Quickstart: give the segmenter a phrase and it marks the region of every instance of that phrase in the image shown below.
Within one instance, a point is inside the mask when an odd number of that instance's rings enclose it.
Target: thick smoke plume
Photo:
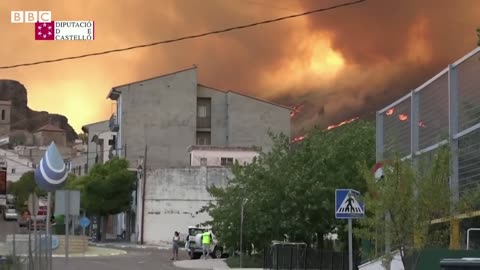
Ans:
[[[475,30],[480,23],[480,6],[477,0],[452,1],[448,0],[371,0],[357,5],[278,23],[192,40],[117,54],[0,72],[0,77],[19,80],[27,86],[31,104],[36,108],[67,114],[77,129],[83,124],[105,119],[111,112],[111,107],[105,96],[112,86],[155,76],[196,64],[199,68],[199,82],[219,88],[234,90],[290,105],[304,105],[301,112],[293,118],[296,131],[315,125],[323,126],[376,110],[409,91],[445,67],[448,63],[472,50],[476,43]],[[3,32],[0,54],[2,65],[68,56],[156,41],[243,24],[337,4],[342,1],[285,0],[281,1],[253,0],[165,0],[161,1],[151,0],[101,0],[70,1],[67,6],[64,1],[21,0],[0,2],[1,17],[0,26]],[[52,10],[54,20],[96,20],[96,38],[94,42],[63,42],[33,41],[33,25],[9,24],[10,10]]]

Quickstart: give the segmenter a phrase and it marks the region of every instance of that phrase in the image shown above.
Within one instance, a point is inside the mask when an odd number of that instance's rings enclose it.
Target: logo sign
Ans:
[[[335,193],[335,213],[337,219],[350,219],[363,218],[365,215],[365,207],[364,203],[363,203],[358,200],[360,193],[352,189],[337,189]]]
[[[54,142],[52,142],[45,153],[35,171],[35,180],[38,186],[42,189],[48,191],[53,191],[61,188],[64,184],[68,176],[68,172],[67,167]]]
[[[49,22],[39,22],[35,23],[35,40],[94,40],[94,21],[53,21]]]
[[[52,18],[52,14],[51,11],[11,11],[11,23],[27,23],[46,22],[50,22]]]
[[[86,217],[82,217],[79,222],[81,227],[84,228],[88,227],[90,224],[90,220]]]

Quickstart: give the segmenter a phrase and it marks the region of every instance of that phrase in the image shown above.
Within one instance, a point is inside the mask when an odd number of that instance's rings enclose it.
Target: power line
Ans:
[[[126,51],[142,48],[150,47],[162,44],[172,43],[185,40],[198,38],[216,34],[218,34],[238,30],[281,21],[294,18],[331,10],[352,5],[359,4],[368,0],[356,0],[358,1],[349,2],[328,7],[304,12],[287,16],[262,21],[218,30],[192,35],[145,44],[139,45],[118,49],[114,49],[105,51],[74,56],[41,61],[5,66],[0,66],[0,69],[14,69],[12,68],[31,66],[50,63],[77,59],[91,57]]]

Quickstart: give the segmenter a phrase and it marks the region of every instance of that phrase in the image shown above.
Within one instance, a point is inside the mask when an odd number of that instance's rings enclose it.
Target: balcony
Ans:
[[[118,120],[116,114],[112,114],[112,115],[109,121],[109,127],[112,132],[118,132],[119,130],[119,125]]]

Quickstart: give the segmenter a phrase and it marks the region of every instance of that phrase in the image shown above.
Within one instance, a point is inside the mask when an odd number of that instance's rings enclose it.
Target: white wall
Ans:
[[[359,266],[359,270],[385,270],[385,267],[382,266],[382,261],[381,259],[377,259],[364,264]],[[393,259],[391,263],[390,270],[403,270],[405,269],[399,252],[397,252],[392,255],[394,255]]]
[[[189,153],[191,153],[191,166],[201,166],[201,158],[207,158],[207,166],[221,166],[221,158],[233,158],[235,164],[235,159],[241,165],[247,164],[252,162],[253,158],[259,155],[259,153],[252,151],[216,150],[193,150]]]
[[[190,167],[192,168],[166,168],[148,172],[145,201],[145,212],[144,241],[148,244],[162,244],[171,242],[174,231],[178,231],[183,234],[187,233],[187,228],[209,220],[211,219],[206,213],[197,213],[201,208],[213,200],[206,188],[211,185],[220,186],[225,186],[228,178],[232,177],[230,169],[226,168]],[[137,232],[140,232],[141,224],[141,202],[139,204],[137,219]],[[140,239],[140,233],[138,233],[136,238]],[[141,199],[141,192],[139,195]]]
[[[98,134],[98,138],[101,139],[103,139],[104,149],[103,148],[103,153],[98,153],[101,155],[103,155],[103,161],[106,162],[109,160],[110,160],[109,155],[109,150],[113,148],[115,146],[110,146],[108,141],[114,138],[112,137],[116,135],[116,132],[107,131],[109,132],[107,132],[103,132]]]
[[[7,165],[7,181],[14,182],[18,181],[23,174],[34,169],[30,160],[21,156],[14,152],[2,149],[0,149],[0,156],[6,159]]]

